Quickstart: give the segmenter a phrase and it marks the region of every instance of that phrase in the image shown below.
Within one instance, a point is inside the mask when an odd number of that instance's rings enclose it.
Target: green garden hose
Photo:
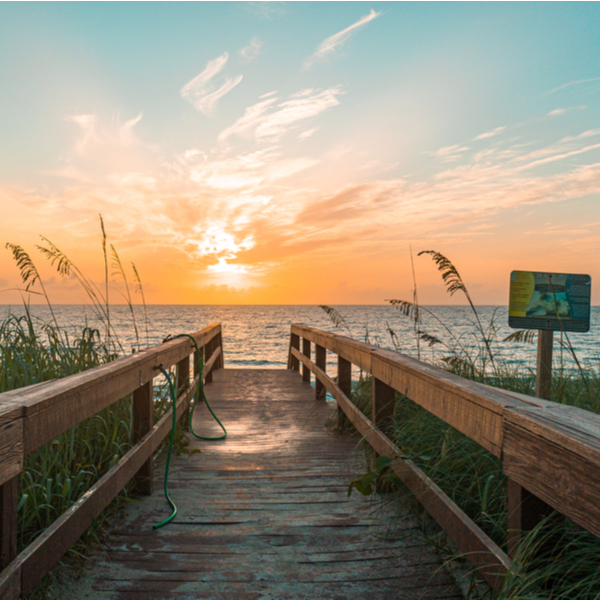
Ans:
[[[174,440],[177,420],[176,415],[176,394],[173,383],[167,371],[160,364],[158,367],[168,381],[169,389],[172,401],[172,423],[170,440],[165,471],[164,484],[164,490],[165,496],[172,509],[172,514],[165,520],[153,526],[155,530],[169,523],[177,514],[177,508],[169,495],[168,484],[168,479],[170,463]]]
[[[191,339],[195,347],[199,361],[199,381],[198,386],[190,412],[189,423],[191,433],[197,438],[202,440],[211,441],[221,440],[226,438],[227,432],[225,428],[213,411],[205,395],[203,383],[203,359],[196,341],[194,337],[188,334],[181,334],[175,337],[187,337]],[[160,364],[158,367],[162,373],[167,379],[172,402],[172,424],[170,440],[165,470],[164,485],[164,490],[165,496],[172,509],[172,514],[165,520],[153,526],[155,530],[169,523],[177,514],[177,508],[170,496],[168,488],[168,477],[177,421],[176,414],[177,394],[171,378],[167,371]],[[223,430],[223,434],[219,436],[213,437],[200,436],[194,431],[192,422],[194,410],[200,395],[200,393],[210,412],[215,420]]]
[[[192,407],[190,411],[189,423],[190,431],[197,439],[208,441],[215,441],[225,439],[227,436],[227,432],[225,428],[213,411],[205,395],[203,381],[203,359],[197,343],[194,337],[188,334],[181,334],[175,337],[187,337],[192,340],[196,350],[199,361],[199,382]],[[193,414],[201,392],[202,398],[212,416],[219,425],[223,431],[222,435],[214,437],[201,436],[194,431],[193,424]]]

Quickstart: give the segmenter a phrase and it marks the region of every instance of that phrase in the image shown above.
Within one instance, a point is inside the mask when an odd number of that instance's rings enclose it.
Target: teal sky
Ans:
[[[409,243],[416,250],[433,248],[453,258],[484,303],[506,303],[508,275],[512,268],[600,274],[596,258],[600,249],[600,18],[599,3],[316,3],[89,3],[1,3],[0,10],[0,201],[5,217],[0,240],[32,245],[40,232],[74,252],[94,270],[100,211],[114,239],[141,268],[155,302],[381,302],[386,297],[407,295],[411,285]],[[424,301],[448,301],[430,264],[420,263]],[[0,257],[0,281],[10,286],[17,280],[9,255]],[[194,277],[161,290],[160,284],[174,267]],[[311,268],[319,272],[301,287],[297,272]],[[56,284],[59,300],[72,301]]]

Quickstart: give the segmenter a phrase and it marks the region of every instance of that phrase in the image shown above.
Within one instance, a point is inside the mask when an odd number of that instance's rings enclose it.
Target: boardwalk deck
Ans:
[[[392,534],[368,501],[357,494],[347,498],[348,481],[365,466],[355,448],[356,440],[338,435],[325,425],[334,411],[326,402],[315,400],[314,391],[294,370],[218,370],[206,391],[211,403],[229,431],[228,439],[220,442],[191,441],[191,448],[200,448],[202,453],[177,459],[171,472],[170,489],[180,513],[170,525],[155,531],[151,526],[169,514],[158,480],[153,494],[132,505],[124,523],[112,534],[104,552],[75,584],[69,585],[67,598],[121,599],[212,598],[351,598],[456,599],[463,597],[436,555],[419,540],[416,522],[408,513],[397,520]],[[198,427],[210,432],[204,406],[195,419]]]

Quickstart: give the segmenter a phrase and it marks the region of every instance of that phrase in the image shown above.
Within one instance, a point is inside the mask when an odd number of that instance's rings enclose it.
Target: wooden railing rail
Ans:
[[[386,350],[343,336],[300,325],[292,325],[288,367],[299,371],[301,362],[308,375],[303,374],[304,381],[310,381],[310,373],[337,400],[338,406],[378,454],[393,457],[392,468],[446,532],[460,550],[474,565],[493,588],[497,589],[511,564],[510,558],[421,470],[401,453],[376,425],[391,417],[394,409],[394,393],[399,392],[463,433],[502,460],[504,473],[508,476],[508,548],[510,556],[514,556],[523,531],[530,530],[553,508],[600,537],[600,503],[596,502],[600,492],[600,416],[587,411],[469,381],[439,368],[393,351]],[[352,363],[373,377],[373,414],[370,420],[350,400]],[[337,355],[337,382],[327,375],[324,354],[327,350]],[[311,344],[315,345],[316,363],[311,360]],[[316,385],[316,396],[322,396],[320,389]]]
[[[172,415],[171,409],[154,425],[152,380],[159,374],[158,365],[168,368],[177,364],[177,381],[178,395],[176,412],[179,419],[186,412],[199,384],[199,357],[191,340],[186,337],[181,337],[92,369],[58,380],[34,385],[0,394],[0,543],[1,549],[0,598],[12,600],[27,596],[45,575],[134,476],[136,491],[145,494],[152,493],[152,454],[170,431]],[[17,475],[23,471],[24,460],[27,455],[76,425],[129,394],[133,396],[133,447],[76,502],[17,556]],[[214,324],[193,335],[203,356],[204,364],[203,378],[206,383],[211,380],[213,370],[223,367],[221,324]],[[194,379],[190,382],[190,354],[194,365]]]

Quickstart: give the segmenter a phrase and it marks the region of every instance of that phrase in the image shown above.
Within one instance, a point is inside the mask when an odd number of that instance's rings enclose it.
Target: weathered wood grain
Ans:
[[[188,338],[179,338],[101,366],[40,386],[31,386],[0,395],[0,406],[5,404],[5,399],[21,407],[23,419],[24,455],[28,454],[114,402],[126,396],[150,381],[154,378],[156,365],[161,363],[167,368],[193,352],[193,344]],[[221,332],[220,326],[216,323],[193,335],[201,347],[214,338]],[[0,436],[0,440],[4,441],[4,436]]]
[[[18,533],[17,526],[18,484],[18,478],[15,476],[0,486],[0,569],[5,569],[17,555],[17,537]]]
[[[538,330],[538,337],[537,365],[536,380],[536,388],[535,392],[537,397],[549,400],[551,399],[552,366],[553,344],[553,330]]]
[[[400,458],[401,452],[346,396],[335,383],[313,363],[294,349],[292,351],[323,383],[367,442],[371,445],[377,454],[394,458],[392,466],[394,471],[444,530],[464,555],[478,570],[483,578],[495,589],[500,589],[502,578],[510,567],[511,562],[507,555],[419,468],[410,461]]]
[[[302,352],[305,357],[311,358],[311,341],[305,338],[302,341]],[[302,373],[302,378],[304,382],[310,383],[310,375],[311,371],[303,362]]]
[[[293,324],[292,333],[318,344],[364,370],[385,384],[398,391],[474,440],[499,458],[502,453],[503,416],[505,408],[529,405],[514,394],[508,394],[501,390],[464,379],[439,368],[393,351],[383,349],[339,335],[326,333],[309,327]]]
[[[326,371],[326,349],[319,345],[315,345],[315,362],[318,367],[324,372]],[[316,399],[325,399],[325,389],[323,385],[319,379],[316,379],[315,384],[315,393]]]
[[[126,454],[76,502],[22,552],[16,558],[9,567],[6,575],[6,581],[12,581],[12,573],[17,571],[21,572],[21,593],[25,596],[30,593],[41,579],[60,559],[89,526],[92,522],[110,503],[147,460],[170,431],[172,414],[169,410],[144,438]],[[179,399],[177,405],[178,418],[185,411],[195,391],[197,380]],[[0,575],[0,583],[5,579],[5,575],[3,571]]]
[[[155,531],[150,528],[166,510],[164,498],[157,494],[131,506],[127,521],[110,536],[108,551],[71,591],[73,600],[88,596],[98,600],[134,598],[255,598],[311,598],[461,599],[460,593],[438,558],[419,538],[416,520],[408,513],[399,517],[395,535],[390,535],[387,513],[379,519],[372,511],[368,500],[357,494],[347,495],[349,481],[365,469],[362,452],[352,453],[357,440],[337,434],[325,425],[336,412],[330,402],[315,402],[313,389],[295,370],[224,370],[215,371],[213,382],[205,388],[210,404],[229,431],[227,439],[217,442],[192,441],[189,447],[203,450],[200,454],[174,461],[170,479],[171,494],[180,512],[170,525]],[[205,433],[218,432],[204,405],[194,412],[194,429]]]
[[[15,477],[23,470],[24,452],[24,428],[21,408],[13,406],[13,402],[8,402],[0,412],[0,486],[10,481]]]
[[[503,470],[507,476],[539,498],[595,535],[600,537],[600,506],[597,501],[600,496],[600,416],[583,410],[556,404],[552,407],[511,409],[506,412],[504,437]]]
[[[154,424],[153,389],[152,383],[148,382],[136,390],[133,394],[133,422],[132,441],[134,445],[141,441],[151,430]],[[152,493],[153,487],[153,460],[151,455],[142,465],[135,476],[135,491],[140,494],[148,495]]]

